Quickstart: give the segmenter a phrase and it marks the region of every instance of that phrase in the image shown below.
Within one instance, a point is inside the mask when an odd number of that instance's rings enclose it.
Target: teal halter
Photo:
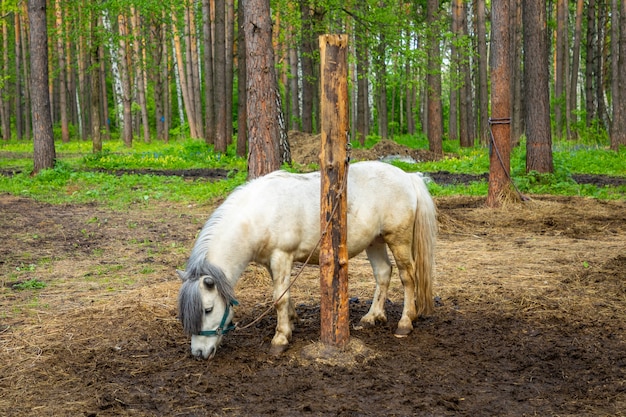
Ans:
[[[230,308],[238,305],[239,304],[237,300],[233,299],[227,305],[221,322],[218,328],[215,330],[200,331],[197,335],[204,336],[220,336],[228,333],[234,330],[237,327],[232,323],[225,327],[226,322],[228,318],[230,312]]]

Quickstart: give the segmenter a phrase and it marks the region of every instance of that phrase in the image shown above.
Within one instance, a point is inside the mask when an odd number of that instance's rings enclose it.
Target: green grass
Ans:
[[[56,204],[94,202],[119,209],[135,204],[149,205],[153,201],[170,201],[184,203],[205,203],[225,196],[246,180],[246,159],[235,157],[234,144],[223,154],[214,153],[212,147],[199,140],[180,139],[165,144],[157,141],[147,144],[137,140],[130,149],[119,140],[104,141],[102,153],[92,154],[90,141],[75,141],[55,144],[58,162],[55,168],[32,177],[32,142],[14,140],[0,143],[0,169],[21,172],[12,176],[0,175],[0,191]],[[525,173],[525,144],[512,149],[511,168],[514,182],[522,193],[586,196],[605,199],[623,199],[626,195],[626,186],[600,188],[589,185],[577,184],[572,180],[572,174],[598,174],[626,177],[626,148],[617,153],[609,150],[606,144],[582,140],[578,142],[556,142],[553,147],[555,172],[551,174]],[[440,171],[478,175],[489,171],[488,149],[482,147],[460,148],[458,141],[443,141],[445,157],[441,161],[412,164],[400,162],[393,163],[407,171],[435,172]],[[194,168],[219,168],[229,172],[227,179],[216,181],[201,179],[190,180],[175,176],[144,175],[114,172],[121,170],[177,170]],[[487,181],[478,181],[468,185],[440,185],[431,183],[430,188],[433,195],[487,195]],[[394,138],[396,142],[413,148],[428,149],[428,141],[424,135],[411,136],[405,135]],[[378,138],[370,136],[363,147],[368,148],[377,143]]]

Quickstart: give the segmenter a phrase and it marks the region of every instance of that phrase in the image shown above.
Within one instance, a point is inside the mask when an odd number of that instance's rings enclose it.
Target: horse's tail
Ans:
[[[417,311],[418,315],[428,315],[432,313],[434,309],[433,286],[435,259],[435,252],[437,228],[436,209],[434,202],[428,190],[422,174],[412,174],[414,186],[417,194],[417,206],[414,219],[413,242],[413,255],[415,276],[416,290]]]

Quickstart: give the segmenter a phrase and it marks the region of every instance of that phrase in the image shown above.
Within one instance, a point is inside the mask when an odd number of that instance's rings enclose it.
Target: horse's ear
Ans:
[[[179,277],[183,282],[186,281],[185,274],[185,272],[177,269],[176,271]]]
[[[209,276],[205,276],[203,280],[203,282],[207,289],[212,290],[215,286],[215,282],[213,277]]]

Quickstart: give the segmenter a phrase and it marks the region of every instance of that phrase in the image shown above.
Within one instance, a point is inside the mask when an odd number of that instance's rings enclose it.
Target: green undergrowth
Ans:
[[[0,142],[0,168],[6,175],[0,175],[0,191],[56,204],[93,202],[120,209],[136,204],[150,205],[152,201],[169,201],[190,204],[207,203],[225,196],[246,180],[247,172],[246,160],[235,156],[235,144],[231,145],[225,154],[214,153],[212,147],[199,140],[182,139],[164,143],[155,141],[149,144],[137,141],[130,149],[119,140],[104,141],[103,152],[94,154],[91,150],[91,142],[73,141],[66,143],[56,142],[57,163],[54,169],[46,170],[32,177],[32,142],[22,141]],[[523,194],[548,194],[592,197],[606,199],[623,199],[626,195],[626,186],[597,187],[592,185],[577,184],[571,176],[577,174],[588,174],[626,177],[626,149],[616,152],[609,150],[605,143],[558,142],[553,145],[554,173],[546,174],[525,171],[525,143],[511,150],[511,171],[513,182]],[[483,147],[461,148],[458,141],[443,141],[444,158],[438,161],[414,163],[396,161],[392,163],[407,171],[420,171],[427,174],[441,171],[478,176],[489,172],[489,150]],[[486,196],[488,188],[487,181],[477,177],[476,181],[467,184],[428,184],[434,196],[460,195]],[[181,170],[199,168],[222,169],[228,173],[223,180],[189,179],[173,175],[135,174],[129,170]],[[413,136],[405,135],[393,139],[400,144],[416,149],[428,149],[428,141],[424,135]],[[375,145],[379,139],[371,135],[363,147],[369,148]],[[296,166],[289,169],[295,171],[306,168]]]

